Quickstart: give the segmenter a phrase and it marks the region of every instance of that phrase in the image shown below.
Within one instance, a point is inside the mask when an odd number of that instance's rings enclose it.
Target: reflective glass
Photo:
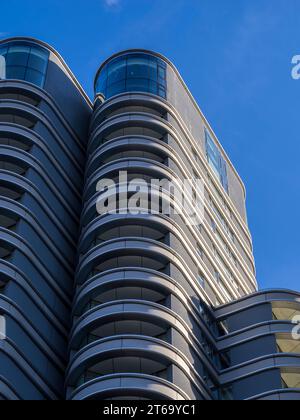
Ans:
[[[42,85],[44,81],[44,77],[43,73],[40,72],[33,69],[28,68],[26,72],[26,81],[27,81],[36,85],[40,86]]]
[[[149,60],[147,56],[143,55],[133,55],[128,58],[127,63],[127,78],[130,79],[140,78],[149,79]]]
[[[102,93],[106,99],[108,99],[115,95],[127,92],[146,92],[166,98],[167,96],[167,65],[160,59],[151,55],[140,53],[136,53],[132,54],[128,54],[115,59],[104,66],[96,81],[96,94]]]
[[[149,76],[150,80],[157,82],[158,75],[157,74],[157,60],[153,59],[155,58],[150,57],[149,62]]]
[[[115,83],[126,78],[126,60],[122,58],[123,59],[118,59],[109,64],[108,69],[108,85]]]
[[[105,95],[106,97],[106,93],[107,75],[107,68],[108,67],[104,68],[99,77],[96,86],[96,91],[101,93]]]
[[[142,91],[149,92],[149,81],[148,79],[144,79],[140,78],[142,79],[128,79],[126,83],[126,90],[129,91],[133,91],[137,92]]]
[[[4,55],[6,68],[5,77],[7,79],[13,79],[24,80],[34,84],[40,87],[43,87],[45,80],[49,56],[49,52],[45,49],[41,47],[32,45],[30,43],[22,42],[10,42],[0,48],[0,55]]]
[[[208,132],[208,131],[205,132],[206,140],[206,148],[207,158],[208,162],[216,175],[219,179],[225,190],[228,192],[228,188],[227,167],[226,162],[222,156],[220,151]]]
[[[9,47],[7,56],[6,58],[6,62],[8,66],[12,65],[17,66],[27,66],[29,55],[30,49],[29,47],[20,45],[21,46],[15,46]]]
[[[33,47],[31,50],[28,62],[28,67],[29,67],[42,73],[45,73],[46,71],[48,60],[48,54],[43,51]]]
[[[149,92],[155,95],[158,95],[158,84],[154,81],[150,80],[149,83]]]
[[[164,67],[158,66],[158,78],[159,82],[165,83],[164,82],[166,78],[166,69],[162,68]]]
[[[111,97],[122,93],[126,92],[126,81],[125,79],[121,81],[113,84],[107,87],[106,92],[107,97]]]
[[[166,89],[160,86],[159,85],[158,91],[158,95],[166,99]]]
[[[24,80],[25,78],[26,67],[18,66],[7,66],[6,71],[6,78],[9,79],[17,79]]]

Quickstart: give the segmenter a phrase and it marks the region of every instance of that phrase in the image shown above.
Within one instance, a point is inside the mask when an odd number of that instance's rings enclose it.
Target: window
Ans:
[[[198,256],[202,259],[204,258],[204,252],[201,246],[199,244],[197,247],[197,252]]]
[[[2,66],[1,67],[0,78],[7,79],[15,79],[24,80],[40,87],[44,86],[49,56],[49,52],[45,49],[39,46],[23,42],[11,42],[0,47],[0,54]],[[2,68],[5,62],[5,70]]]
[[[228,256],[230,261],[236,266],[234,267],[238,267],[238,263],[230,248],[229,247],[225,242],[214,224],[214,226],[212,226],[213,230],[218,241],[222,246]]]
[[[220,284],[221,282],[221,276],[219,272],[215,270],[214,272],[214,276],[217,283]]]
[[[209,200],[210,206],[212,210],[217,217],[219,221],[222,225],[227,235],[231,241],[232,242],[234,243],[235,242],[235,238],[234,234],[231,229],[230,229],[228,224],[216,206],[212,198],[210,196]],[[215,232],[216,228],[216,224],[212,219],[212,228]]]
[[[298,317],[300,317],[300,306],[298,302],[284,302],[276,301],[272,303],[273,319],[275,320],[292,321]]]
[[[6,61],[4,56],[0,55],[0,81],[2,78],[2,80],[6,78]]]
[[[99,94],[99,93],[103,94],[106,99],[119,94],[127,92],[146,92],[166,98],[167,96],[167,67],[164,61],[154,56],[143,53],[134,53],[115,58],[103,67],[96,82],[96,93]]]
[[[224,285],[222,277],[220,273],[216,270],[214,270],[214,276],[215,280],[219,287],[224,297],[228,299],[228,300],[232,300],[232,295],[231,297]]]
[[[283,334],[277,334],[276,336],[277,348],[279,353],[300,354],[300,341],[292,338],[292,336],[293,335],[281,333]]]
[[[6,321],[4,316],[0,316],[0,340],[4,340],[6,337]]]
[[[283,389],[300,389],[300,370],[296,368],[292,368],[288,369],[283,369],[281,370],[282,384]]]
[[[228,194],[228,187],[227,168],[226,163],[222,156],[220,151],[211,137],[207,130],[205,130],[206,148],[207,158],[210,165],[216,175]]]
[[[215,255],[216,260],[222,268],[225,273],[227,277],[231,282],[237,284],[234,282],[233,275],[226,264],[225,263],[223,259],[218,252],[215,247],[213,247],[214,253],[214,257]],[[237,285],[236,286],[237,288]]]
[[[232,213],[221,193],[218,188],[217,189],[214,183],[214,182],[210,176],[208,176],[208,182],[211,188],[213,189],[221,204],[227,214],[227,215],[231,220],[233,217]]]
[[[206,322],[209,327],[212,327],[214,324],[214,320],[208,309],[207,305],[201,300],[199,302],[199,307],[198,305],[199,312],[204,321]]]
[[[206,283],[203,275],[200,271],[198,274],[198,281],[200,285],[204,290],[205,288],[205,283]]]
[[[193,149],[192,153],[193,151],[193,156],[196,163],[199,164],[200,160],[199,156],[196,150],[194,149]]]

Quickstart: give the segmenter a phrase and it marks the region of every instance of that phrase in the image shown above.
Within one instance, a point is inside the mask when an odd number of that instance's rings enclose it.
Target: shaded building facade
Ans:
[[[37,40],[16,38],[0,42],[0,56],[4,57],[5,66],[0,83],[0,220],[1,246],[0,277],[0,315],[5,321],[5,338],[0,341],[0,396],[4,399],[140,399],[195,400],[300,399],[300,376],[299,341],[292,339],[295,316],[300,315],[299,294],[287,291],[258,292],[251,237],[247,222],[244,185],[214,133],[173,64],[159,54],[142,50],[124,51],[110,58],[100,67],[95,79],[95,100],[92,104],[60,56],[49,46]],[[187,213],[171,214],[120,211],[113,214],[98,214],[99,180],[110,179],[117,185],[118,201],[124,187],[118,174],[126,172],[128,182],[139,179],[149,184],[153,178],[174,181],[198,179],[203,180],[205,203],[202,224],[190,226]]]

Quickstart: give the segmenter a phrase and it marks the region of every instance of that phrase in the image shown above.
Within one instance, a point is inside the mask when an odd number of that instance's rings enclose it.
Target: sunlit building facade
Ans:
[[[267,400],[300,399],[300,343],[293,334],[295,317],[300,314],[300,295],[289,290],[258,292],[251,237],[247,222],[244,185],[214,133],[173,64],[162,55],[142,50],[124,51],[110,58],[100,67],[95,80],[95,99],[91,102],[63,60],[53,48],[37,40],[14,38],[0,43],[0,216],[0,329],[0,399],[60,399],[77,400],[102,399],[211,400]],[[105,178],[115,182],[117,194],[116,205],[121,203],[121,194],[129,182],[138,179],[149,184],[154,179],[176,182],[197,179],[202,181],[205,204],[201,224],[190,225],[187,213],[127,212],[121,207],[116,213],[99,214],[97,201],[102,193],[96,185]],[[127,172],[126,185],[118,175]]]

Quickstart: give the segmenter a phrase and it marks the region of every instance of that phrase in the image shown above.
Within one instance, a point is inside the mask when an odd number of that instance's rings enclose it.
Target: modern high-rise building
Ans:
[[[295,321],[300,319],[300,293],[284,290],[258,291],[251,238],[247,222],[244,185],[211,128],[173,64],[158,53],[141,50],[126,51],[109,58],[96,74],[94,103],[89,99],[59,54],[49,45],[31,38],[12,38],[0,42],[0,368],[0,399],[9,400],[29,399],[108,400],[124,399],[157,400],[300,400],[300,342]],[[190,203],[196,194],[192,180],[202,180],[204,202],[200,223],[191,223],[187,210],[163,212],[167,201],[174,211],[178,200],[165,190],[166,181],[179,186],[187,180],[191,186]],[[129,200],[156,179],[157,211],[149,212],[150,194],[143,194],[146,199],[136,200],[138,211],[130,212],[123,196],[129,191]],[[119,211],[100,213],[98,205],[101,198],[105,204],[112,202]],[[105,179],[114,183],[112,188],[98,188]],[[134,182],[141,186],[135,190],[127,187]]]

